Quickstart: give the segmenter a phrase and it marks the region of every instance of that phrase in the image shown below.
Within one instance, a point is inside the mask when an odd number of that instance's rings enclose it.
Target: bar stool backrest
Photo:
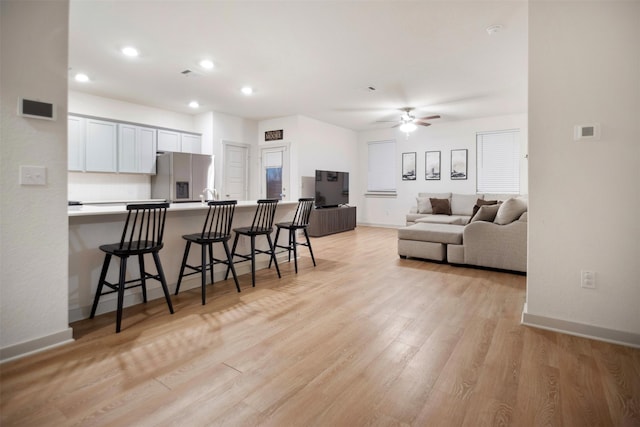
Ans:
[[[119,245],[119,250],[124,251],[151,250],[162,248],[163,243],[163,236],[167,209],[170,203],[127,204],[126,208],[128,212],[123,231]]]
[[[278,201],[277,199],[262,199],[257,201],[258,205],[256,211],[251,227],[251,231],[261,231],[270,230],[273,228],[273,224]]]
[[[300,227],[304,227],[308,226],[309,222],[310,213],[313,208],[315,200],[314,198],[300,198],[292,223],[293,226]]]
[[[201,236],[202,239],[211,238],[217,239],[229,237],[231,233],[231,229],[235,208],[237,204],[237,200],[229,200],[227,201],[209,201],[208,204],[209,208],[202,231]]]

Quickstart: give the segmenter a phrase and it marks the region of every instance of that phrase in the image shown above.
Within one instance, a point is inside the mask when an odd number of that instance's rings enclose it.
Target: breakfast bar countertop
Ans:
[[[126,206],[127,202],[119,202],[84,202],[80,205],[72,205],[68,206],[68,213],[69,217],[87,216],[96,215],[106,215],[126,213]],[[171,203],[168,212],[189,211],[203,209],[207,208],[207,205],[200,202],[185,202],[181,203]],[[253,207],[257,206],[256,201],[238,201],[237,208],[247,207]],[[297,204],[297,201],[280,201],[278,205],[284,205]],[[148,200],[139,202],[158,202],[161,200]]]

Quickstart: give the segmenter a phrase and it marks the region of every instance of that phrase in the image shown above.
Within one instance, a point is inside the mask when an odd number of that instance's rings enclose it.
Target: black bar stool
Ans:
[[[150,203],[148,204],[130,204],[126,206],[128,212],[120,242],[100,246],[99,249],[106,253],[92,308],[90,318],[94,318],[98,303],[101,295],[117,292],[117,310],[116,333],[120,332],[123,306],[124,290],[139,286],[142,288],[143,302],[147,302],[146,279],[158,280],[161,284],[170,313],[174,313],[166,281],[158,253],[163,247],[163,236],[165,224],[166,213],[169,203]],[[137,255],[139,260],[140,278],[125,280],[128,256]],[[117,284],[107,282],[106,277],[111,259],[115,254],[120,260],[119,280]],[[145,271],[144,254],[151,253],[158,273],[153,275]],[[102,293],[104,285],[111,289]]]
[[[243,259],[237,262],[251,261],[252,275],[252,286],[255,287],[255,253],[261,253],[270,255],[271,259],[275,264],[279,279],[281,277],[277,261],[275,257],[275,249],[270,235],[273,231],[273,225],[275,213],[278,201],[277,199],[263,199],[257,201],[257,207],[251,227],[234,228],[235,236],[232,252],[232,257],[238,257]],[[250,237],[251,241],[251,253],[246,255],[236,253],[238,240],[241,235]],[[269,250],[264,250],[256,249],[255,240],[257,235],[265,235],[269,245]],[[231,266],[228,266],[225,278],[226,280]]]
[[[205,305],[206,295],[206,270],[210,268],[211,281],[212,285],[214,281],[214,265],[219,264],[225,264],[231,269],[238,293],[240,289],[238,282],[230,251],[227,243],[231,235],[231,226],[237,201],[234,200],[230,201],[208,201],[209,209],[201,233],[191,234],[182,236],[186,241],[186,245],[180,271],[175,293],[177,296],[183,277],[201,273],[202,304]],[[201,246],[201,266],[192,266],[187,264],[188,255],[192,242]],[[213,243],[222,243],[226,254],[226,260],[213,258]],[[193,271],[185,274],[185,267]],[[207,247],[209,250],[209,259],[207,263]]]
[[[288,253],[288,260],[291,261],[291,253],[293,250],[294,258],[295,272],[298,273],[297,256],[297,245],[309,247],[308,248],[315,268],[316,264],[311,245],[307,229],[308,227],[310,214],[314,204],[314,198],[300,198],[293,220],[289,222],[276,223],[277,230],[275,240],[275,247],[286,249]],[[289,238],[287,246],[277,244],[281,229],[287,229],[289,233]],[[306,243],[298,242],[296,236],[298,230],[303,230],[306,239]],[[271,260],[268,267],[271,268]]]

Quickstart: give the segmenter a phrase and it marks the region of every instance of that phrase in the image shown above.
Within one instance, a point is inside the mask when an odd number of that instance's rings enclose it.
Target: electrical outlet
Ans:
[[[20,166],[20,174],[19,181],[20,185],[46,185],[46,167],[42,166]]]
[[[582,270],[581,273],[581,287],[584,288],[591,289],[595,289],[596,287],[596,275],[595,271]]]

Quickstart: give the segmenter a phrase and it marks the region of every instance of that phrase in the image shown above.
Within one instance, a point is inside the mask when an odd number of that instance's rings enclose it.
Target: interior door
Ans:
[[[224,159],[223,198],[227,200],[248,200],[248,147],[241,144],[223,142],[224,146]]]
[[[261,152],[261,171],[262,193],[267,198],[271,198],[281,200],[288,200],[289,178],[289,154],[286,146],[279,146],[277,147],[263,148]]]

